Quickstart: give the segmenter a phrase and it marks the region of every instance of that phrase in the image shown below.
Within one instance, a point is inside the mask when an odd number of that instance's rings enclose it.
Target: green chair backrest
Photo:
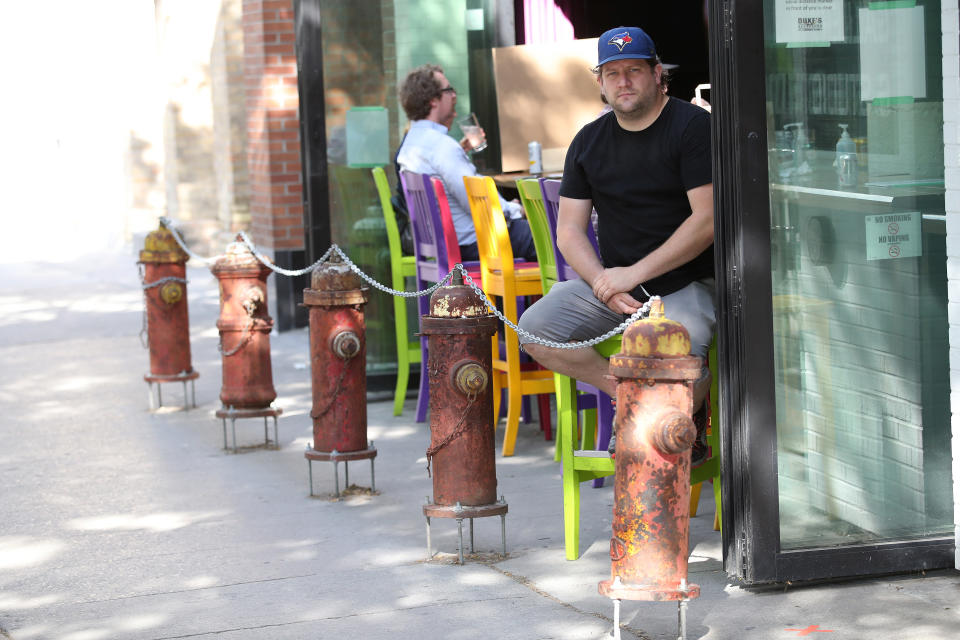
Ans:
[[[390,259],[391,273],[393,282],[392,287],[403,290],[403,278],[401,274],[401,260],[402,254],[400,238],[395,212],[392,206],[390,186],[383,168],[375,167],[372,171],[384,217],[387,235]]]
[[[526,213],[537,254],[544,295],[548,292],[551,286],[558,281],[556,261],[554,250],[555,239],[551,234],[546,215],[541,188],[537,179],[519,179],[517,185],[521,202]]]
[[[406,394],[410,365],[421,361],[420,341],[408,333],[408,316],[416,317],[416,309],[411,298],[393,296],[393,319],[395,330],[396,349],[398,368],[394,399],[394,416],[401,415]],[[383,167],[372,168],[372,173],[383,214],[389,250],[391,288],[404,291],[406,278],[416,276],[415,257],[402,255],[400,236],[394,209],[391,202],[391,190]]]

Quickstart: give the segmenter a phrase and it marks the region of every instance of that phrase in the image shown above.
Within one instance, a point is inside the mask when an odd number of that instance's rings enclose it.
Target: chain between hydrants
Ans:
[[[255,246],[245,231],[241,231],[238,235],[258,260],[273,271],[284,276],[293,277],[312,272],[322,264],[334,253],[340,256],[343,262],[362,279],[373,287],[388,294],[400,297],[418,297],[431,294],[449,281],[456,269],[463,274],[465,283],[481,296],[489,312],[527,341],[557,349],[574,349],[591,347],[621,333],[634,322],[648,316],[652,301],[660,298],[652,295],[643,290],[649,297],[643,306],[617,326],[604,334],[588,340],[574,342],[562,343],[546,339],[527,332],[505,317],[490,301],[482,290],[472,279],[463,265],[458,263],[438,282],[426,289],[413,292],[396,290],[378,282],[359,268],[337,244],[332,244],[320,259],[304,269],[296,270],[287,270],[276,265]],[[173,226],[173,221],[166,217],[160,217],[160,223],[171,231],[174,238],[180,247],[192,258],[205,263],[216,261],[220,256],[206,258],[197,255],[188,248],[177,230]]]

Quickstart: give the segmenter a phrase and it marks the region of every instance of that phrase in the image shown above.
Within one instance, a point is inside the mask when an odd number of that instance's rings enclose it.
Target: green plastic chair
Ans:
[[[582,430],[581,442],[577,443],[575,408],[576,381],[563,375],[562,387],[558,382],[557,401],[557,422],[558,438],[561,442],[565,551],[567,560],[576,560],[579,556],[579,538],[580,482],[615,475],[615,463],[606,452],[593,451],[595,434],[586,421]],[[707,443],[711,450],[711,457],[691,471],[690,516],[696,517],[703,482],[712,479],[715,504],[714,530],[720,530],[721,514],[720,458],[719,439],[719,416],[717,400],[718,386],[716,372],[716,341],[714,340],[709,355],[713,377],[710,393],[710,423],[708,427]],[[610,350],[609,340],[594,347],[606,358],[618,352],[620,347]]]
[[[715,338],[711,345],[708,357],[708,363],[712,376],[711,388],[709,393],[710,407],[710,422],[708,428],[707,443],[712,455],[705,462],[691,470],[691,498],[690,513],[691,517],[696,517],[702,483],[708,480],[712,480],[715,505],[714,530],[721,531],[721,496],[719,432],[719,418],[717,361],[717,343]]]
[[[548,221],[539,180],[532,179],[520,179],[516,181],[520,199],[526,213],[537,253],[544,295],[559,280],[554,247],[555,238]],[[561,415],[559,398],[564,391],[564,386],[569,379],[561,374],[554,373],[555,394],[558,399],[558,418],[570,419],[569,415]],[[595,433],[596,409],[584,409],[584,420],[593,424],[591,433]],[[555,461],[561,461],[561,438],[557,437],[555,441]],[[615,337],[617,350],[619,347],[619,339]],[[572,400],[564,406],[572,406]]]
[[[544,295],[558,281],[557,268],[553,246],[554,240],[550,230],[540,185],[538,179],[520,179],[516,181],[522,205],[525,211],[537,253]]]
[[[386,225],[389,249],[391,278],[391,288],[398,290],[406,290],[406,277],[415,277],[416,273],[415,257],[402,255],[399,232],[396,221],[395,213],[390,200],[391,196],[390,186],[383,168],[375,167],[372,172],[381,204]],[[407,297],[393,296],[395,330],[398,366],[397,379],[394,398],[394,416],[401,415],[406,394],[411,364],[419,364],[421,360],[420,342],[417,338],[411,339],[408,332]]]
[[[525,210],[538,255],[544,294],[557,282],[561,279],[556,257],[555,236],[546,207],[541,181],[536,179],[521,179],[516,181],[520,198]],[[595,446],[596,423],[598,412],[596,408],[581,409],[590,439],[590,448]],[[620,336],[614,336],[599,347],[602,352],[616,353],[620,346]],[[555,373],[555,393],[558,399],[565,392],[568,377]],[[556,438],[555,461],[561,461],[561,438]],[[573,420],[576,416],[561,415],[558,402],[558,418]],[[573,400],[568,403],[563,400],[564,409],[573,406]],[[590,386],[587,390],[588,395],[595,390]],[[578,401],[577,406],[582,407],[583,403]]]

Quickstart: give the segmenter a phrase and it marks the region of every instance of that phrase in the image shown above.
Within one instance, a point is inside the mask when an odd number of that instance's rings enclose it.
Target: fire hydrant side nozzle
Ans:
[[[692,419],[693,384],[701,374],[702,359],[690,355],[690,339],[687,331],[681,324],[665,317],[662,300],[654,299],[649,317],[635,322],[624,333],[621,352],[610,358],[610,373],[617,378],[617,439],[612,534],[610,547],[611,579],[599,583],[599,592],[615,600],[686,600],[699,595],[699,586],[687,583],[690,483],[690,449],[696,437],[696,429]]]

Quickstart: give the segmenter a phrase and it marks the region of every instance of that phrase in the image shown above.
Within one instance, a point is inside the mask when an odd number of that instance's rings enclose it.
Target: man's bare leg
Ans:
[[[527,343],[523,348],[529,354],[541,365],[550,370],[590,384],[605,392],[612,397],[616,398],[616,381],[608,377],[609,373],[609,361],[591,347],[572,349],[558,349],[534,343]]]
[[[541,365],[550,370],[590,384],[607,393],[612,398],[616,398],[616,380],[609,377],[609,361],[591,347],[572,349],[559,349],[533,343],[523,345],[524,350]],[[699,409],[709,393],[712,379],[710,370],[704,366],[700,378],[695,381],[693,403],[695,412]]]
[[[609,377],[609,361],[590,347],[575,349],[558,349],[534,343],[528,343],[522,348],[541,365],[548,369],[588,383],[607,393],[611,398],[616,399],[617,380]],[[701,408],[710,390],[712,376],[708,367],[703,367],[700,377],[693,384],[693,413],[696,414]],[[612,454],[615,448],[616,432],[616,424],[614,424],[608,449]]]
[[[694,382],[693,399],[694,413],[699,410],[702,404],[709,394],[712,380],[712,375],[708,367],[703,367],[700,378]]]

